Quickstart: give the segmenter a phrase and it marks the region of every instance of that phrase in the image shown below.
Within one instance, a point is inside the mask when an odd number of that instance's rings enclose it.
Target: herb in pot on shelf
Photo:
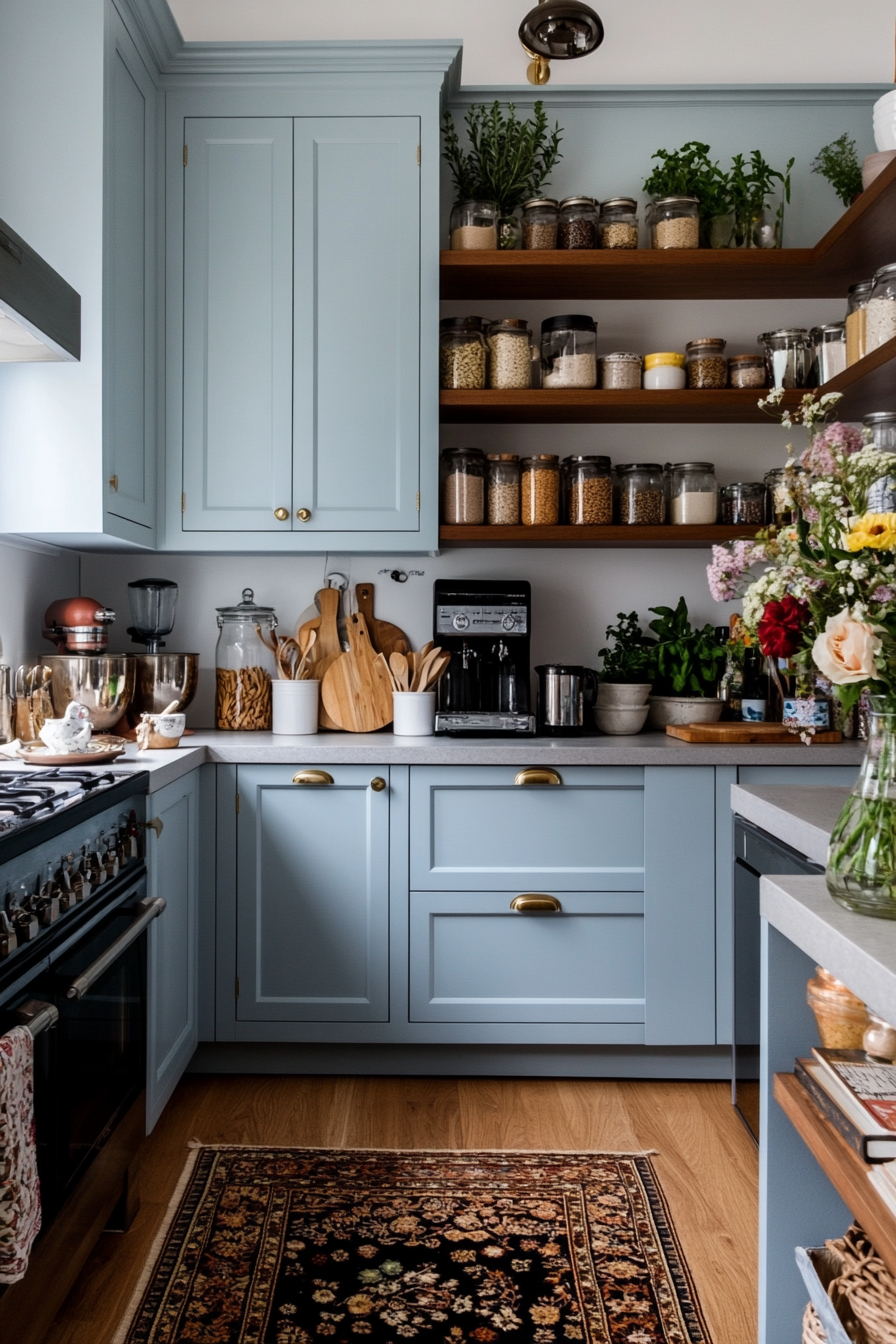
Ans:
[[[698,629],[691,625],[686,602],[682,595],[675,609],[664,606],[649,609],[658,617],[648,627],[656,637],[651,649],[651,668],[654,691],[650,698],[649,722],[652,727],[663,728],[668,724],[685,724],[695,722],[714,722],[720,718],[724,703],[715,693],[726,664],[726,650],[719,642],[713,626],[708,623]]]
[[[811,164],[811,171],[824,177],[832,187],[844,206],[848,207],[863,191],[862,167],[857,154],[855,141],[844,132],[840,137],[823,147]]]

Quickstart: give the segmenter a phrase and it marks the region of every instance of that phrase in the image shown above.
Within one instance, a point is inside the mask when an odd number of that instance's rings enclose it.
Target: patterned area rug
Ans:
[[[115,1344],[377,1344],[567,1344],[709,1344],[705,1323],[650,1159],[641,1155],[202,1147],[192,1155],[146,1276]]]

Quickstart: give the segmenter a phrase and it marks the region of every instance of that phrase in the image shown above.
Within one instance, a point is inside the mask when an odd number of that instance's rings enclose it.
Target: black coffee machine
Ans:
[[[535,720],[530,707],[530,657],[531,589],[528,581],[438,580],[434,584],[433,642],[452,654],[451,662],[439,682],[435,728],[436,734],[472,734],[504,735],[535,734]]]

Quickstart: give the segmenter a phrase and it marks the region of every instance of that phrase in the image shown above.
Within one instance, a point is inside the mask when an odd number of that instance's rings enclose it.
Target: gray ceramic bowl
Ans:
[[[602,707],[598,701],[595,711],[595,722],[601,732],[612,735],[632,735],[641,731],[647,718],[649,707],[645,704],[632,706]]]

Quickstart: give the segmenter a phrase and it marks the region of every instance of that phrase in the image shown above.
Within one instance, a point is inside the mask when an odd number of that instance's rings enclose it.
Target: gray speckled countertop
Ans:
[[[840,787],[801,785],[777,786],[755,786],[733,785],[731,790],[732,808],[735,813],[788,845],[812,861],[824,865],[829,837],[850,790]]]

